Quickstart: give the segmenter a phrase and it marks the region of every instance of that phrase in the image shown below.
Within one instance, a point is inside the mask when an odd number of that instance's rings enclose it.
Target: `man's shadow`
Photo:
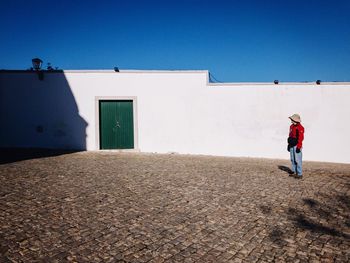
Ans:
[[[285,166],[279,165],[278,168],[283,171],[289,174],[293,174],[293,172],[290,168]]]

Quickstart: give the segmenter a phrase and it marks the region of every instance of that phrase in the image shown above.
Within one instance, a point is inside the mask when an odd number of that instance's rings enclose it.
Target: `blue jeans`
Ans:
[[[298,154],[296,151],[297,146],[290,148],[290,157],[292,165],[292,171],[298,175],[298,176],[302,176],[302,149]]]

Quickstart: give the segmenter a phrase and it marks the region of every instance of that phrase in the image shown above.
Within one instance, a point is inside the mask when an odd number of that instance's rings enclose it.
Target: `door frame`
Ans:
[[[101,151],[108,151],[129,152],[139,152],[138,137],[138,128],[137,107],[137,97],[135,96],[95,96],[95,146],[96,150]],[[132,149],[111,149],[113,150],[100,149],[100,116],[99,107],[100,101],[124,101],[122,100],[128,101],[132,100],[133,104],[133,119],[134,141],[134,148]]]

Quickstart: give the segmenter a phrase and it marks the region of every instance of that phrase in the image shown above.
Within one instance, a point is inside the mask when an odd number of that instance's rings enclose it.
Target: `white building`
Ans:
[[[34,71],[18,71],[2,70],[0,74],[0,147],[25,147],[58,148],[91,150],[110,149],[130,149],[145,152],[203,154],[210,155],[260,157],[288,159],[289,155],[286,149],[290,122],[288,117],[294,113],[300,113],[305,130],[304,159],[308,160],[350,163],[350,105],[350,83],[335,82],[318,84],[314,83],[212,83],[208,82],[208,71],[122,71],[118,72],[106,70],[80,71],[41,71],[43,79],[39,79],[39,73]]]

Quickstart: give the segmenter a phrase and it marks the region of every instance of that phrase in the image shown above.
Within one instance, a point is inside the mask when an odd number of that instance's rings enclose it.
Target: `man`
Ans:
[[[288,140],[288,148],[287,148],[290,153],[290,157],[292,165],[292,170],[295,175],[295,178],[300,179],[302,179],[303,175],[302,174],[302,144],[304,137],[304,128],[301,124],[301,119],[299,114],[294,114],[288,118],[292,121],[290,128]]]

